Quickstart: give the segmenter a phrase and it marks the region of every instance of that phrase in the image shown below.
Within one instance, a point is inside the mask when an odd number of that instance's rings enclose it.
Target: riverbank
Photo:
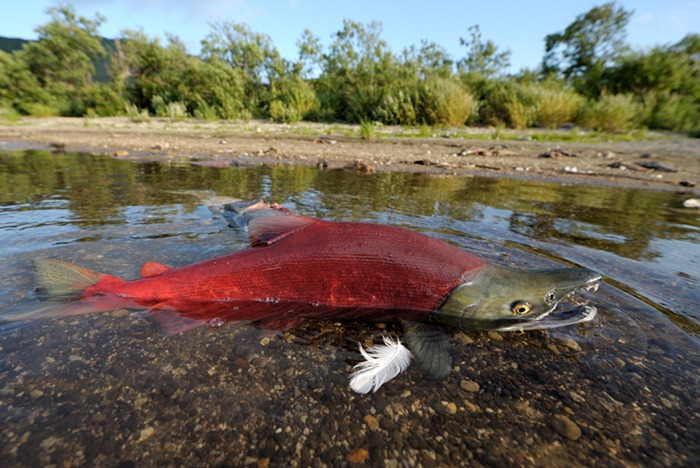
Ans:
[[[614,138],[604,142],[602,137],[592,138],[581,130],[527,130],[519,131],[479,128],[453,130],[374,127],[372,139],[362,139],[359,125],[310,123],[282,124],[264,121],[208,122],[190,120],[177,122],[154,118],[139,122],[124,118],[23,118],[13,123],[0,123],[0,148],[49,149],[56,151],[82,151],[132,159],[187,159],[196,164],[224,166],[268,164],[297,164],[316,165],[322,168],[344,167],[361,172],[376,171],[403,171],[445,174],[506,176],[587,184],[598,184],[697,192],[700,184],[700,140],[677,135],[649,133],[642,139],[631,141]]]

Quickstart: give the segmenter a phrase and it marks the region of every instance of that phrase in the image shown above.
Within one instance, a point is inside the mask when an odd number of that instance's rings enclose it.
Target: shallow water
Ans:
[[[223,463],[228,464],[340,464],[361,460],[372,465],[613,463],[687,464],[700,456],[700,379],[700,222],[697,211],[683,209],[680,194],[593,186],[575,186],[510,179],[431,176],[400,173],[356,174],[344,170],[322,171],[307,167],[205,167],[183,161],[141,162],[86,155],[31,151],[0,153],[0,308],[32,302],[31,260],[38,257],[58,258],[130,279],[147,259],[178,266],[244,248],[247,240],[227,227],[218,205],[229,199],[264,199],[285,204],[300,213],[325,219],[377,222],[426,232],[501,264],[536,268],[562,264],[591,268],[604,274],[607,283],[596,293],[580,294],[577,299],[598,306],[599,316],[591,323],[556,330],[523,333],[451,333],[455,370],[444,382],[427,381],[416,365],[372,395],[356,396],[347,386],[347,373],[360,358],[356,343],[379,342],[382,332],[401,333],[394,325],[321,322],[269,337],[250,327],[227,325],[164,338],[138,314],[122,311],[0,327],[0,345],[0,454],[15,464]]]

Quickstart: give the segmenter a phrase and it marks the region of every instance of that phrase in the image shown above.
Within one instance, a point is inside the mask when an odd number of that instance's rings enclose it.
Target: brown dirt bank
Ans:
[[[127,118],[84,119],[80,118],[23,118],[16,124],[0,124],[0,148],[47,148],[83,151],[136,159],[190,158],[200,164],[222,165],[291,164],[326,165],[330,167],[351,167],[360,171],[401,171],[502,176],[564,181],[572,183],[613,185],[673,190],[698,191],[698,187],[687,188],[700,183],[700,140],[668,135],[652,135],[651,139],[634,141],[584,142],[541,142],[528,140],[528,132],[513,140],[493,140],[494,129],[467,129],[459,132],[437,131],[443,134],[429,138],[405,137],[412,131],[399,127],[382,127],[377,129],[375,139],[368,141],[359,138],[359,127],[350,125],[303,123],[289,125],[260,121],[232,122],[171,122],[166,119],[152,119],[146,122],[134,122]],[[557,131],[537,131],[541,134]]]

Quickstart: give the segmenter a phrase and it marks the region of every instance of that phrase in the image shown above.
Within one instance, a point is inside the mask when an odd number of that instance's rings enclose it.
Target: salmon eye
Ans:
[[[517,301],[511,304],[511,311],[516,315],[522,315],[528,313],[532,308],[531,304],[525,301]]]

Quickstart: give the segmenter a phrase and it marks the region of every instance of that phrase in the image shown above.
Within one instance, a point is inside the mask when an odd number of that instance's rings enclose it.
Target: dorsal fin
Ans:
[[[157,276],[167,271],[172,269],[172,268],[163,264],[155,262],[145,262],[141,268],[140,273],[141,278],[146,278],[150,277]]]
[[[278,241],[283,238],[300,231],[315,221],[314,219],[300,216],[293,216],[268,216],[251,219],[248,228],[250,241],[252,246],[270,245]]]

